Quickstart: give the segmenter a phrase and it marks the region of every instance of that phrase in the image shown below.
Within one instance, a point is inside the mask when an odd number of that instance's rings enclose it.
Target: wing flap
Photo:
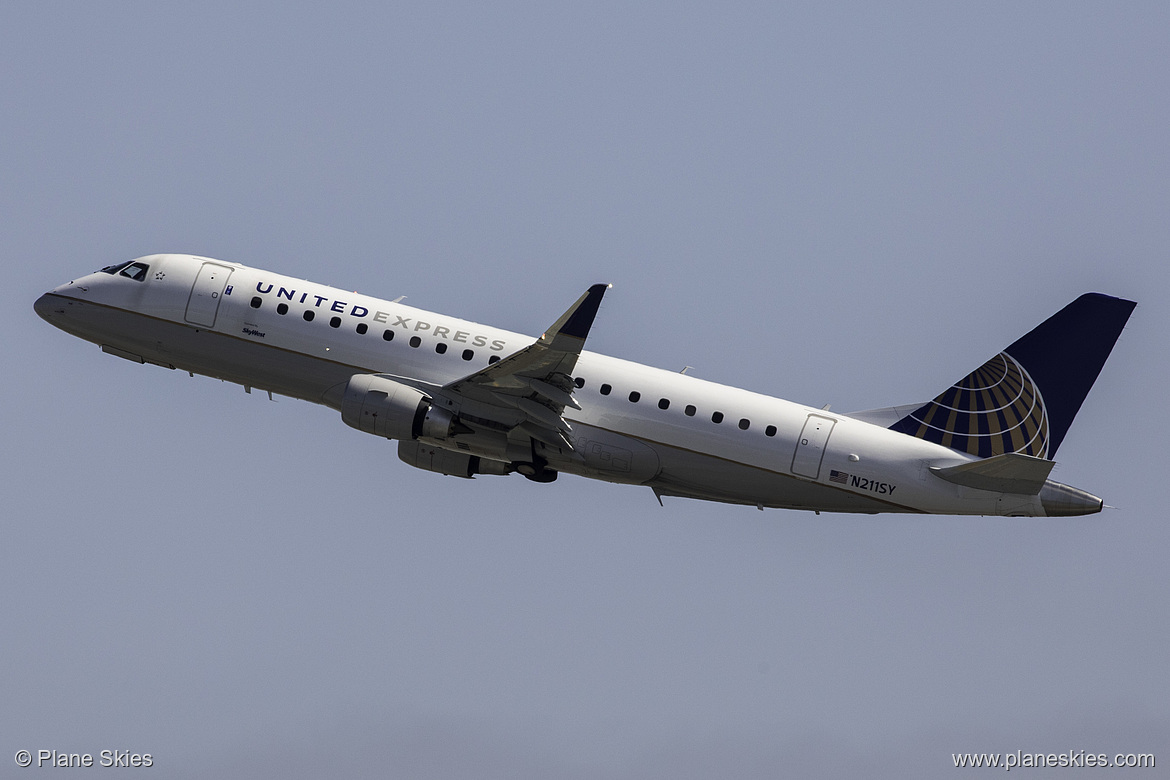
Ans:
[[[562,407],[569,407],[577,410],[581,409],[580,405],[576,402],[571,393],[561,389],[551,384],[540,379],[530,378],[526,381],[533,391],[556,404],[558,404]]]

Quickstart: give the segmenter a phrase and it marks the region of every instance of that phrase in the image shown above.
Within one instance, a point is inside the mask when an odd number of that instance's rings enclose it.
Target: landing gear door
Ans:
[[[212,263],[204,263],[199,272],[191,292],[185,316],[187,322],[207,327],[213,327],[222,295],[233,269]]]
[[[829,436],[835,424],[835,420],[821,416],[809,414],[797,443],[791,469],[794,474],[814,479],[818,478],[825,449]]]

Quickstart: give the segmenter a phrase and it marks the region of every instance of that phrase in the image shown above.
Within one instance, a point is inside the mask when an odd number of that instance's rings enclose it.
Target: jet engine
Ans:
[[[474,474],[491,475],[506,475],[513,471],[511,464],[479,457],[462,452],[455,452],[417,441],[400,441],[398,449],[399,459],[416,468],[464,478],[473,478]]]
[[[457,432],[459,424],[456,417],[448,411],[434,406],[429,398],[419,390],[381,376],[370,374],[358,374],[351,377],[346,387],[341,408],[343,421],[348,425],[364,432],[387,438],[408,441],[421,438],[445,440]]]
[[[369,374],[359,374],[351,377],[346,386],[341,407],[343,421],[350,426],[364,432],[399,441],[398,457],[411,466],[425,470],[467,478],[476,474],[506,475],[514,470],[511,464],[465,452],[452,451],[427,442],[446,441],[457,433],[472,433],[471,429],[459,422],[458,417],[449,411],[438,407],[421,391],[385,377]]]

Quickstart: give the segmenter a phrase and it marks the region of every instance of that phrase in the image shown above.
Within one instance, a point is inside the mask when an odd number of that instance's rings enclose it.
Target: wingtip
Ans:
[[[583,339],[587,336],[599,308],[602,297],[610,285],[601,283],[592,285],[576,306],[569,317],[559,329],[559,333]]]

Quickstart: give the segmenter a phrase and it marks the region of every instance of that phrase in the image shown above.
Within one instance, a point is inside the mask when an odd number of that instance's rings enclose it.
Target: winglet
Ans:
[[[560,337],[568,337],[584,341],[590,330],[599,308],[603,295],[610,285],[604,284],[594,284],[565,312],[541,338],[539,342],[552,347]],[[555,349],[567,349],[558,344]]]

